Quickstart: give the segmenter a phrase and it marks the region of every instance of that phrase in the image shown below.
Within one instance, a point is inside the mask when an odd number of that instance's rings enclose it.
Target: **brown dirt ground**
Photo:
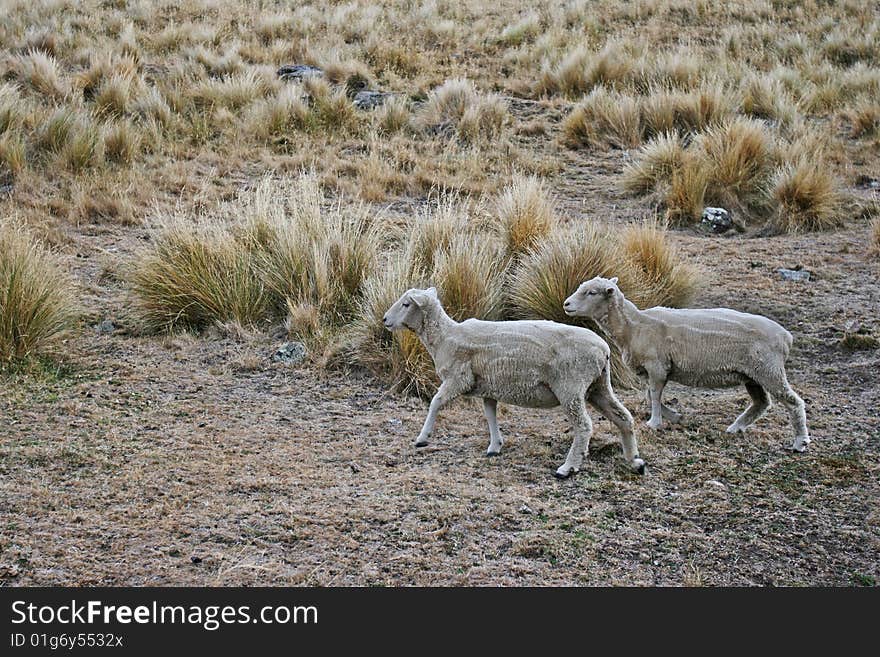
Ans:
[[[850,319],[878,335],[880,302],[877,265],[865,259],[866,223],[834,233],[766,238],[708,237],[677,230],[672,239],[705,271],[707,284],[694,306],[722,305],[769,315],[796,335],[788,376],[806,401],[814,441],[806,454],[792,454],[786,414],[777,404],[745,437],[728,437],[723,430],[746,405],[745,390],[709,391],[669,387],[667,394],[686,413],[683,425],[654,434],[644,426],[646,408],[638,392],[620,394],[639,422],[638,439],[650,471],[643,478],[628,472],[616,447],[592,454],[583,471],[566,482],[552,478],[571,441],[562,414],[503,407],[498,414],[506,442],[501,458],[484,457],[488,436],[481,410],[475,402],[458,402],[441,414],[431,447],[412,447],[426,410],[424,401],[389,395],[382,384],[364,373],[322,372],[312,366],[281,366],[269,358],[277,342],[266,336],[144,337],[134,336],[114,267],[144,237],[141,229],[106,226],[77,228],[69,259],[82,284],[89,325],[111,316],[122,328],[103,336],[88,326],[66,344],[65,368],[59,375],[0,381],[0,585],[63,585],[763,585],[876,584],[880,579],[880,350],[846,351],[838,343]],[[564,164],[553,186],[572,217],[631,219],[646,209],[613,191],[624,155],[613,151],[604,154],[558,153]],[[815,274],[809,283],[784,282],[774,270],[800,264]],[[520,118],[546,110],[551,124],[559,112],[523,105]],[[597,435],[610,435],[611,424],[595,416]]]

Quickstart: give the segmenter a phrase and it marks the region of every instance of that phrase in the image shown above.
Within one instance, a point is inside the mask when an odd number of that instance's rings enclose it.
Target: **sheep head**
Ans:
[[[622,294],[617,286],[618,278],[616,277],[610,279],[597,277],[582,283],[578,288],[563,304],[563,309],[568,316],[577,316],[589,318],[595,321],[603,319],[608,313],[609,303],[618,295]]]
[[[383,324],[390,332],[408,328],[419,334],[424,324],[424,319],[432,307],[440,304],[435,287],[425,289],[413,288],[407,291],[388,309],[383,318]]]

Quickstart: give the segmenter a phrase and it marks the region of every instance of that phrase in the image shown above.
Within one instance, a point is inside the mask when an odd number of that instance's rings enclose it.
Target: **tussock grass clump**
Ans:
[[[504,291],[503,285],[506,263],[501,245],[484,235],[461,233],[454,236],[449,245],[438,253],[431,279],[438,289],[440,297],[448,306],[449,315],[458,321],[473,317],[491,320],[500,319],[502,314]]]
[[[686,152],[680,167],[672,173],[669,187],[664,199],[666,218],[672,225],[685,225],[694,223],[700,218],[705,204],[706,194],[709,183],[709,173],[700,159],[690,152]]]
[[[19,136],[12,133],[5,133],[0,138],[0,169],[5,168],[9,170],[13,175],[18,175],[24,170],[27,165],[27,149],[24,140]]]
[[[19,360],[46,350],[59,340],[72,325],[75,315],[72,286],[69,278],[63,271],[54,255],[48,251],[24,228],[11,222],[0,223],[0,362]]]
[[[100,138],[100,132],[98,127],[89,117],[81,116],[77,120],[67,139],[59,153],[59,159],[63,166],[74,172],[79,172],[89,167],[99,165],[103,158],[102,142]]]
[[[629,225],[623,231],[620,237],[620,246],[624,257],[639,275],[639,286],[644,292],[644,297],[655,305],[674,307],[685,307],[690,303],[699,288],[701,281],[698,271],[691,265],[682,260],[674,247],[669,241],[665,228],[653,220],[648,220],[640,224]]]
[[[265,178],[255,188],[202,222],[175,218],[161,225],[154,237],[154,243],[141,257],[130,276],[136,309],[148,330],[167,331],[179,328],[203,329],[218,322],[236,321],[244,326],[259,325],[286,314],[290,332],[318,345],[354,316],[365,280],[372,274],[379,251],[379,233],[370,216],[363,209],[343,210],[340,205],[328,206],[313,175],[303,175],[297,180]]]
[[[844,204],[838,181],[822,163],[822,157],[803,157],[795,162],[784,165],[774,175],[771,182],[771,197],[776,206],[771,221],[774,228],[784,232],[801,232],[817,230],[826,230],[840,226],[844,218]]]
[[[494,215],[497,230],[503,242],[508,257],[521,255],[530,249],[552,232],[558,224],[555,205],[544,183],[534,176],[518,176],[496,197]]]
[[[873,219],[871,226],[869,238],[869,247],[868,251],[871,256],[880,257],[880,216],[878,216]]]
[[[495,94],[481,94],[470,80],[455,78],[447,81],[430,92],[427,101],[418,109],[412,123],[419,131],[443,134],[451,132],[464,142],[474,142],[481,138],[492,138],[498,136],[509,119],[507,103]]]
[[[130,276],[130,283],[134,296],[134,308],[146,330],[159,332],[180,329],[200,330],[218,322],[236,321],[246,327],[258,324],[266,315],[270,297],[263,282],[257,275],[255,254],[244,248],[231,234],[214,222],[199,224],[180,218],[172,218],[155,232],[152,246],[136,261]]]
[[[640,108],[638,102],[633,98],[615,91],[610,91],[603,87],[598,87],[592,91],[571,111],[562,124],[563,141],[570,147],[601,147],[610,146],[625,149],[638,146],[641,140],[641,127]]]
[[[568,317],[563,310],[562,305],[566,298],[584,281],[596,276],[611,277],[618,276],[622,291],[632,293],[636,291],[637,274],[628,264],[619,248],[607,233],[591,224],[556,231],[524,256],[512,274],[508,296],[512,314],[516,317],[534,319],[546,319],[566,323],[579,323],[580,319]]]
[[[864,101],[851,110],[847,111],[845,115],[850,125],[850,134],[856,138],[868,138],[880,136],[880,102]]]
[[[54,100],[62,100],[69,91],[69,86],[59,73],[58,63],[55,57],[41,50],[31,50],[26,53],[17,56],[13,63],[13,68],[20,82],[42,95]]]
[[[258,99],[264,98],[273,86],[267,78],[257,71],[247,71],[242,73],[236,73],[224,78],[207,80],[196,84],[190,92],[193,100],[197,105],[206,106],[223,107],[234,111],[243,108]]]
[[[773,142],[764,124],[756,120],[740,117],[716,127],[711,127],[695,139],[694,152],[708,173],[708,185],[707,194],[712,201],[741,208],[747,212],[752,212],[765,201],[764,188],[771,173],[775,155]]]
[[[634,194],[644,194],[652,192],[661,184],[668,184],[675,172],[681,169],[685,154],[685,150],[682,140],[677,133],[671,132],[659,135],[648,142],[641,147],[635,159],[625,165],[622,176],[622,185],[625,190]]]
[[[781,125],[788,125],[796,121],[799,115],[795,101],[785,88],[781,81],[771,77],[752,74],[743,82],[742,91],[741,109],[744,114],[756,118],[776,121]]]
[[[0,135],[12,130],[19,129],[24,123],[26,119],[26,109],[24,105],[25,101],[21,97],[18,87],[12,84],[6,83],[0,85]]]
[[[400,96],[396,96],[387,100],[375,113],[375,123],[380,133],[387,134],[393,134],[401,131],[409,125],[411,115],[409,107],[406,99]]]
[[[694,91],[667,90],[660,88],[651,90],[650,94],[643,98],[640,105],[642,125],[642,132],[646,138],[666,133],[675,132],[683,136],[696,133],[709,127],[716,125],[733,116],[734,108],[727,91],[720,87],[708,86]]]
[[[406,260],[410,266],[410,274],[415,275],[421,272],[430,272],[434,270],[435,257],[438,251],[449,247],[456,235],[469,232],[473,229],[468,205],[451,193],[436,198],[433,202],[420,209],[411,227],[405,247],[406,251]]]
[[[582,282],[597,276],[618,277],[621,289],[639,305],[646,300],[639,286],[639,274],[624,256],[621,250],[608,234],[592,225],[588,225],[555,232],[524,256],[512,274],[508,286],[508,300],[511,315],[516,318],[533,319],[544,319],[587,327],[602,334],[601,329],[588,319],[567,316],[561,305]],[[616,384],[626,386],[634,384],[635,376],[623,362],[616,348],[613,353],[612,369]]]
[[[74,111],[68,108],[63,107],[55,110],[48,117],[38,128],[34,139],[35,145],[40,149],[52,153],[57,153],[67,144],[77,127],[78,116]]]
[[[297,85],[288,85],[280,89],[274,97],[261,101],[254,105],[248,121],[248,130],[259,139],[281,140],[292,131],[307,129],[312,122],[311,112],[302,88]]]
[[[608,43],[600,52],[594,52],[583,46],[576,48],[570,52],[555,66],[545,66],[538,84],[537,90],[539,94],[559,93],[571,97],[588,93],[597,86],[622,87],[631,84],[636,65],[632,58],[619,43]]]
[[[103,134],[103,149],[105,157],[108,161],[118,164],[126,164],[131,162],[140,150],[141,142],[141,137],[134,125],[127,121],[118,121],[104,127]]]
[[[125,74],[114,74],[113,76],[105,80],[94,96],[94,103],[95,109],[98,114],[108,118],[119,118],[126,114],[133,100],[138,95],[140,79],[135,80],[134,76]]]

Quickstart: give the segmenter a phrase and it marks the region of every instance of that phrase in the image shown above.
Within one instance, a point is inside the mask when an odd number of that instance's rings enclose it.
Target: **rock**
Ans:
[[[519,513],[524,514],[533,514],[534,512],[528,505],[524,504],[518,509]]]
[[[324,77],[324,73],[322,69],[314,66],[301,64],[295,64],[293,65],[284,65],[277,69],[276,75],[283,80],[302,81],[309,78],[316,77]]]
[[[357,109],[367,111],[372,110],[383,105],[392,94],[384,92],[364,90],[356,93],[353,100],[353,104]]]
[[[296,364],[303,361],[307,352],[304,344],[300,342],[286,342],[277,349],[273,355],[273,361],[291,364]]]
[[[793,281],[810,281],[811,275],[809,271],[801,269],[799,267],[795,269],[778,268],[777,271],[784,280]]]
[[[726,209],[718,207],[706,207],[702,213],[700,225],[704,228],[715,234],[720,234],[734,228],[734,223],[729,213]]]
[[[95,330],[100,334],[111,334],[117,328],[112,320],[106,319],[95,326]]]
[[[715,487],[724,490],[726,490],[726,485],[719,481],[715,480],[707,480],[704,485]]]

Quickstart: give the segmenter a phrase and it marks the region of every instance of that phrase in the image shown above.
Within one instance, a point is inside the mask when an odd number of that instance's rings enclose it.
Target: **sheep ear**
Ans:
[[[410,297],[415,304],[420,308],[422,308],[430,302],[431,296],[428,291],[419,291],[411,294]]]
[[[437,291],[435,287],[431,287],[426,290],[426,293],[432,296],[437,297]]]
[[[618,281],[618,277],[614,277],[610,279],[611,283],[617,285]]]

